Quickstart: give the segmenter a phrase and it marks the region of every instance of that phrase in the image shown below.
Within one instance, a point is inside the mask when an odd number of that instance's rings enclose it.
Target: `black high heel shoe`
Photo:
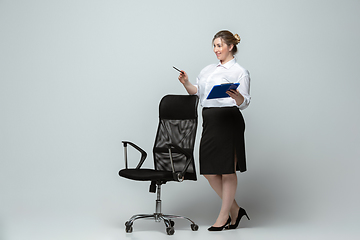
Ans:
[[[231,222],[231,218],[229,217],[227,221],[224,225],[220,227],[216,227],[212,226],[208,228],[208,231],[221,231],[227,227],[228,227]]]
[[[227,229],[236,229],[238,226],[242,217],[245,215],[249,221],[250,219],[246,212],[243,208],[240,207],[239,212],[238,210],[238,215],[236,221],[234,225],[230,224],[228,225]]]

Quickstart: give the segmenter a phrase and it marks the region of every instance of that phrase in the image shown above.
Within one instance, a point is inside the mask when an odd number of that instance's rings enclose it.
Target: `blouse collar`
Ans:
[[[222,65],[220,61],[217,66],[217,67],[221,67],[219,66],[226,68],[224,69],[228,69],[232,67],[236,62],[236,58],[234,56],[234,58],[223,65],[223,63]]]

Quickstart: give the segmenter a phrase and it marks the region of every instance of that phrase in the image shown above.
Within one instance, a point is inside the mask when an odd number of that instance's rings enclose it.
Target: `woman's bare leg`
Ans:
[[[222,200],[222,206],[218,218],[213,226],[218,227],[224,225],[228,218],[230,213],[232,217],[232,222],[234,223],[236,219],[239,207],[235,200],[235,197],[237,185],[237,176],[235,172],[234,174],[216,175],[204,175],[209,182],[209,183],[214,190],[219,196]]]

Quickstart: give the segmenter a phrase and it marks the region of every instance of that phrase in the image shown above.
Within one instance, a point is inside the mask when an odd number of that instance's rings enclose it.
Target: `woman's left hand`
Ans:
[[[229,96],[235,100],[237,105],[239,106],[243,103],[244,99],[244,98],[240,93],[238,90],[234,90],[232,89],[226,92]]]

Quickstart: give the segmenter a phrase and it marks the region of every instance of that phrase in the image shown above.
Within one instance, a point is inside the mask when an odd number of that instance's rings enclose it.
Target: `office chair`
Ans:
[[[175,231],[174,226],[175,222],[171,219],[183,218],[191,222],[190,228],[194,231],[198,231],[198,225],[193,221],[186,217],[175,215],[166,215],[161,212],[161,185],[171,181],[180,182],[184,180],[197,180],[193,155],[194,145],[197,127],[197,115],[198,97],[193,95],[167,95],[162,98],[159,105],[159,122],[153,150],[154,169],[149,169],[141,168],[147,156],[146,152],[134,143],[127,141],[123,141],[125,162],[125,169],[119,170],[119,175],[128,179],[140,181],[151,181],[149,192],[157,193],[156,205],[154,214],[138,214],[131,217],[125,224],[127,234],[133,232],[133,224],[135,220],[142,219],[153,219],[157,222],[164,221],[167,235],[173,235]],[[134,148],[141,153],[140,160],[136,168],[128,168],[128,162],[127,149],[128,145]]]

